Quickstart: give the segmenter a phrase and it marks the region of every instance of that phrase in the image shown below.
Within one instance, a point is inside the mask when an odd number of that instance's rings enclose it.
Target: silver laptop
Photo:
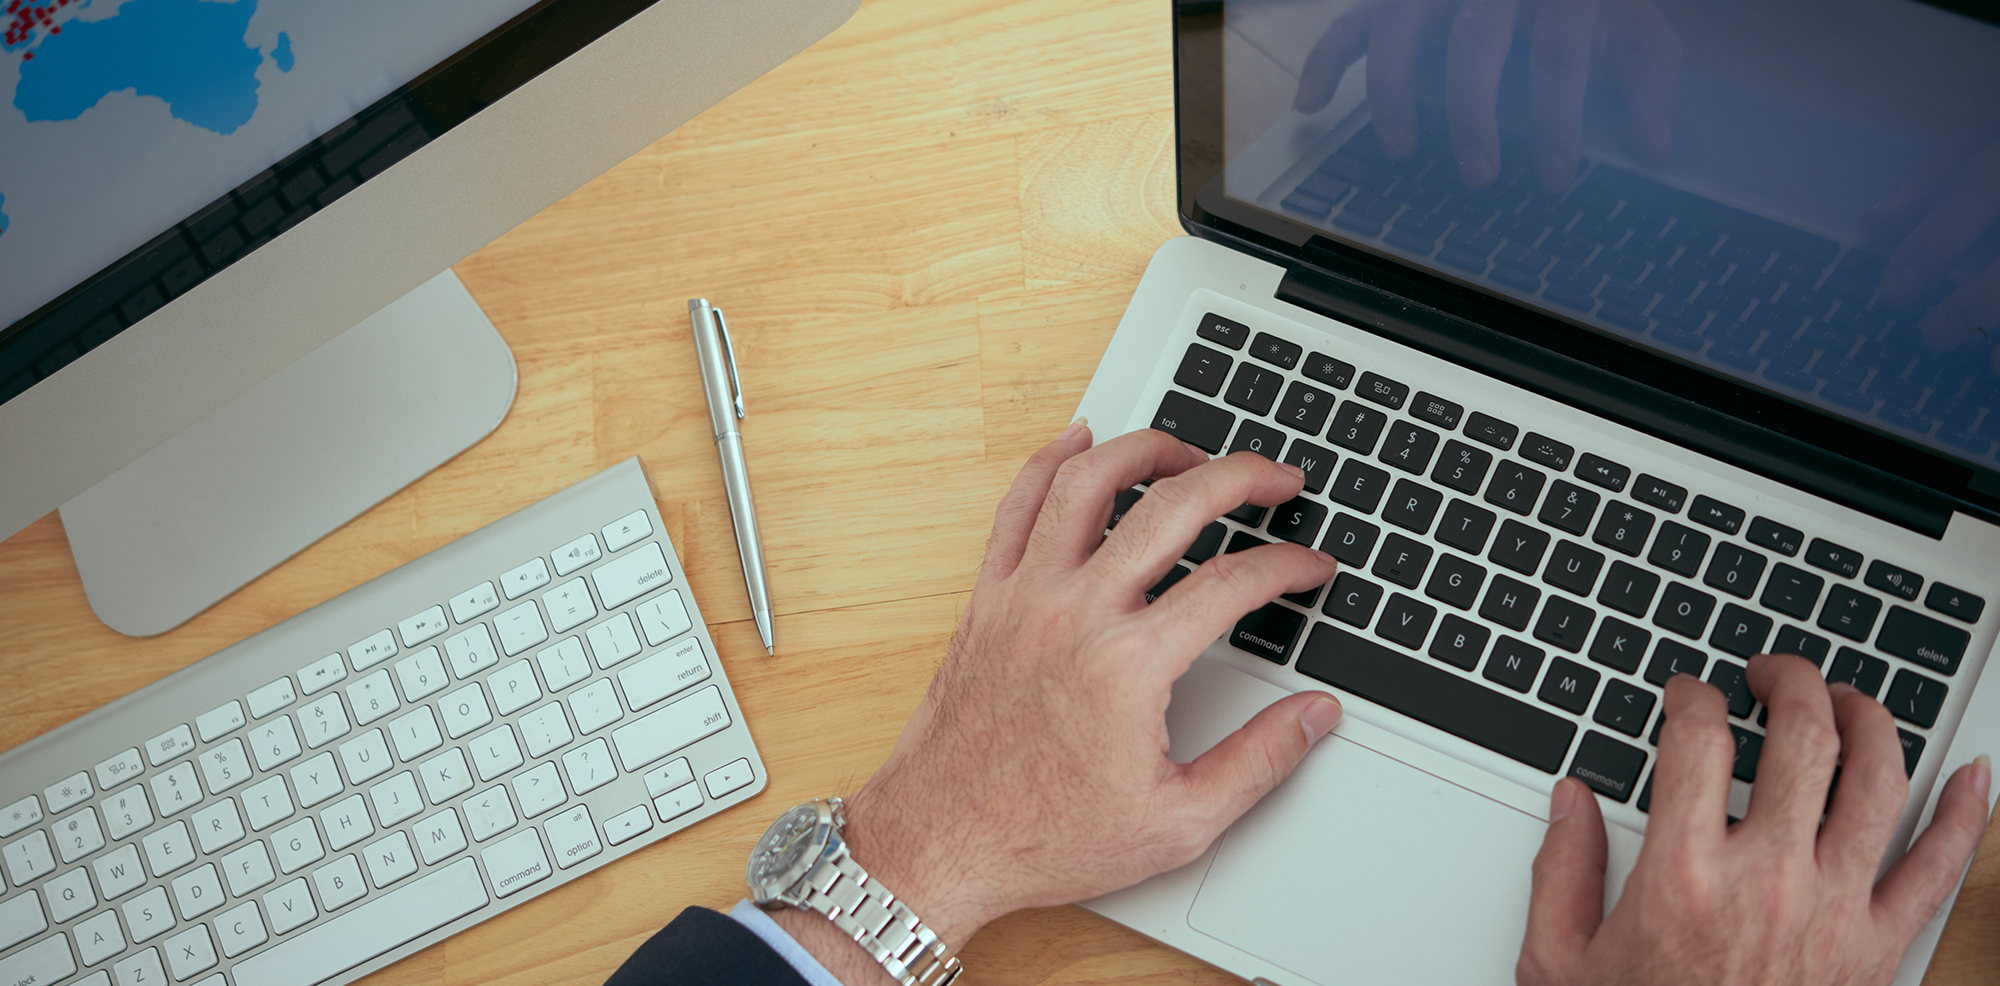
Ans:
[[[1993,230],[1929,272],[1927,284],[1880,289],[1905,231],[1869,212],[1991,105],[2000,27],[1919,3],[1700,5],[1659,0],[1656,17],[1599,34],[1649,40],[1645,64],[1622,62],[1616,44],[1591,51],[1590,85],[1565,105],[1531,76],[1528,14],[1483,89],[1442,25],[1401,50],[1358,31],[1349,3],[1229,1],[1176,6],[1180,237],[1157,251],[1079,407],[1101,438],[1152,426],[1217,454],[1248,449],[1304,468],[1307,492],[1278,508],[1238,510],[1205,530],[1156,593],[1215,554],[1282,539],[1323,548],[1343,563],[1332,584],[1270,602],[1212,645],[1177,686],[1168,716],[1175,759],[1189,760],[1288,691],[1333,688],[1348,714],[1296,773],[1189,866],[1087,904],[1102,914],[1246,978],[1274,984],[1511,982],[1552,785],[1576,775],[1598,792],[1612,837],[1606,908],[1614,904],[1647,826],[1662,685],[1673,673],[1696,673],[1728,695],[1738,751],[1729,813],[1744,814],[1763,738],[1763,710],[1743,681],[1748,656],[1795,652],[1884,701],[1897,719],[1913,790],[1885,866],[1929,818],[1941,776],[2000,744],[2000,687],[1978,688],[2000,621],[2000,387],[1990,340],[1951,323],[1961,285],[1996,261]],[[1494,181],[1469,189],[1452,134],[1495,132]],[[1949,907],[1911,947],[1898,982],[1919,982]]]

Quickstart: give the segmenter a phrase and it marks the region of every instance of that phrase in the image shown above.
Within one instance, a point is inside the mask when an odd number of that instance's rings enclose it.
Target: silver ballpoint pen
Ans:
[[[775,653],[769,592],[758,524],[737,423],[745,413],[733,351],[723,313],[701,297],[688,301],[692,330],[737,545],[755,625],[769,654]]]

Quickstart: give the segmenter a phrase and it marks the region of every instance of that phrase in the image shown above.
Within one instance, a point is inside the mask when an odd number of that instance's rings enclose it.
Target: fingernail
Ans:
[[[1305,475],[1304,469],[1292,463],[1279,463],[1280,467],[1296,478],[1304,479]]]
[[[1857,693],[1858,689],[1846,682],[1837,682],[1828,687],[1833,699],[1837,700],[1844,697],[1849,693]]]
[[[1089,426],[1086,417],[1079,416],[1069,424],[1063,432],[1059,435],[1058,440],[1067,440],[1083,432]]]
[[[1550,823],[1553,824],[1563,819],[1573,811],[1577,795],[1576,784],[1566,778],[1559,781],[1552,792],[1550,811]]]
[[[1342,710],[1338,702],[1330,698],[1322,698],[1309,704],[1301,714],[1301,722],[1309,744],[1314,743],[1328,732],[1340,719]]]
[[[1989,755],[1981,754],[1973,762],[1975,766],[1975,771],[1972,783],[1975,791],[1982,800],[1988,799],[1991,785],[1991,759]]]

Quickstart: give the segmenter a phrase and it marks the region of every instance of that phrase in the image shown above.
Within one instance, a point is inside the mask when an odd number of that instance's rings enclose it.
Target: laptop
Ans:
[[[1615,903],[1647,826],[1663,682],[1693,672],[1725,692],[1738,745],[1729,813],[1744,815],[1764,734],[1764,711],[1743,681],[1748,656],[1795,652],[1884,701],[1896,718],[1912,789],[1885,867],[1929,818],[1942,777],[2000,743],[2000,686],[1982,685],[2000,619],[2000,384],[1990,340],[1951,324],[1961,286],[1995,261],[1994,230],[1952,254],[1919,289],[1881,290],[1902,234],[1871,212],[1989,105],[2000,27],[1914,1],[1847,5],[1627,5],[1644,23],[1601,24],[1583,92],[1539,88],[1527,56],[1535,14],[1518,19],[1518,37],[1451,39],[1449,16],[1405,36],[1356,30],[1396,5],[1228,0],[1175,8],[1180,218],[1188,232],[1156,252],[1079,406],[1101,439],[1152,426],[1219,455],[1248,449],[1303,468],[1307,491],[1275,509],[1240,508],[1203,531],[1155,595],[1215,554],[1282,539],[1323,548],[1343,563],[1330,585],[1272,600],[1211,645],[1176,687],[1167,720],[1175,759],[1192,759],[1278,696],[1313,687],[1339,693],[1347,715],[1295,773],[1191,864],[1085,906],[1246,979],[1272,984],[1512,982],[1551,787],[1570,775],[1597,791],[1611,837],[1606,909]],[[1487,126],[1499,151],[1491,182],[1467,186],[1461,137]],[[1919,982],[1950,905],[1911,947],[1897,982]],[[1481,43],[1498,78],[1470,76]],[[1121,495],[1113,524],[1144,492]]]

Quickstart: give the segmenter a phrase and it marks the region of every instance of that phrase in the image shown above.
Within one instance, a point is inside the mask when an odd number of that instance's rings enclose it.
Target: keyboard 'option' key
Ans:
[[[599,854],[604,848],[598,837],[587,806],[577,805],[551,818],[544,825],[558,868],[567,868]]]

